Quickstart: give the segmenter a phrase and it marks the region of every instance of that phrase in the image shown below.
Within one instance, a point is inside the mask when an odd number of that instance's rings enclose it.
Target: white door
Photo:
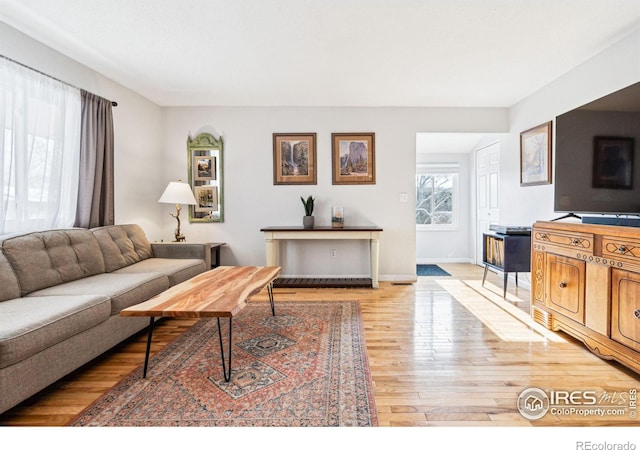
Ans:
[[[498,223],[500,219],[499,200],[499,172],[500,150],[500,142],[496,142],[483,148],[476,150],[476,181],[477,203],[476,207],[477,211],[476,238],[476,264],[482,265],[482,234],[490,229],[488,225]]]

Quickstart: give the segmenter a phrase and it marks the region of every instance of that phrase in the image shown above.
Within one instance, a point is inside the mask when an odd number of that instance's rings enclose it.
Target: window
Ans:
[[[0,235],[12,233],[73,226],[75,219],[79,176],[81,96],[79,90],[4,58],[0,58]]]
[[[426,165],[419,166],[416,176],[416,224],[418,228],[427,229],[452,229],[457,227],[457,196],[458,174],[456,166],[444,166]]]

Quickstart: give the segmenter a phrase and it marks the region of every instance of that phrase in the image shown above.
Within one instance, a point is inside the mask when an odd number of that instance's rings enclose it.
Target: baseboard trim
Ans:
[[[436,264],[457,263],[467,263],[472,264],[475,262],[470,258],[417,258],[416,261],[417,264]]]
[[[387,275],[381,276],[379,277],[379,281],[391,282],[404,283],[413,283],[417,281],[417,277],[414,273],[410,275]]]

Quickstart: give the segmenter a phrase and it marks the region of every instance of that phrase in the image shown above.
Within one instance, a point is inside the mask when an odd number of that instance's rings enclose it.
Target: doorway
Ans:
[[[476,241],[475,261],[477,265],[482,265],[483,240],[482,235],[489,230],[490,225],[499,223],[500,219],[499,190],[500,178],[500,141],[497,141],[481,148],[478,148],[475,152],[476,170]]]

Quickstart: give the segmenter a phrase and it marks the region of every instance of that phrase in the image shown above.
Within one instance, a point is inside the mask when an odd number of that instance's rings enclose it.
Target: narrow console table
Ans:
[[[301,226],[273,226],[260,229],[264,234],[266,246],[266,265],[270,266],[272,265],[277,266],[278,260],[279,241],[284,240],[310,240],[321,239],[330,240],[337,239],[368,240],[370,244],[370,261],[371,283],[371,288],[378,288],[379,243],[380,233],[384,230],[375,226],[355,226],[339,228],[334,228],[330,226],[309,228],[305,228]]]

